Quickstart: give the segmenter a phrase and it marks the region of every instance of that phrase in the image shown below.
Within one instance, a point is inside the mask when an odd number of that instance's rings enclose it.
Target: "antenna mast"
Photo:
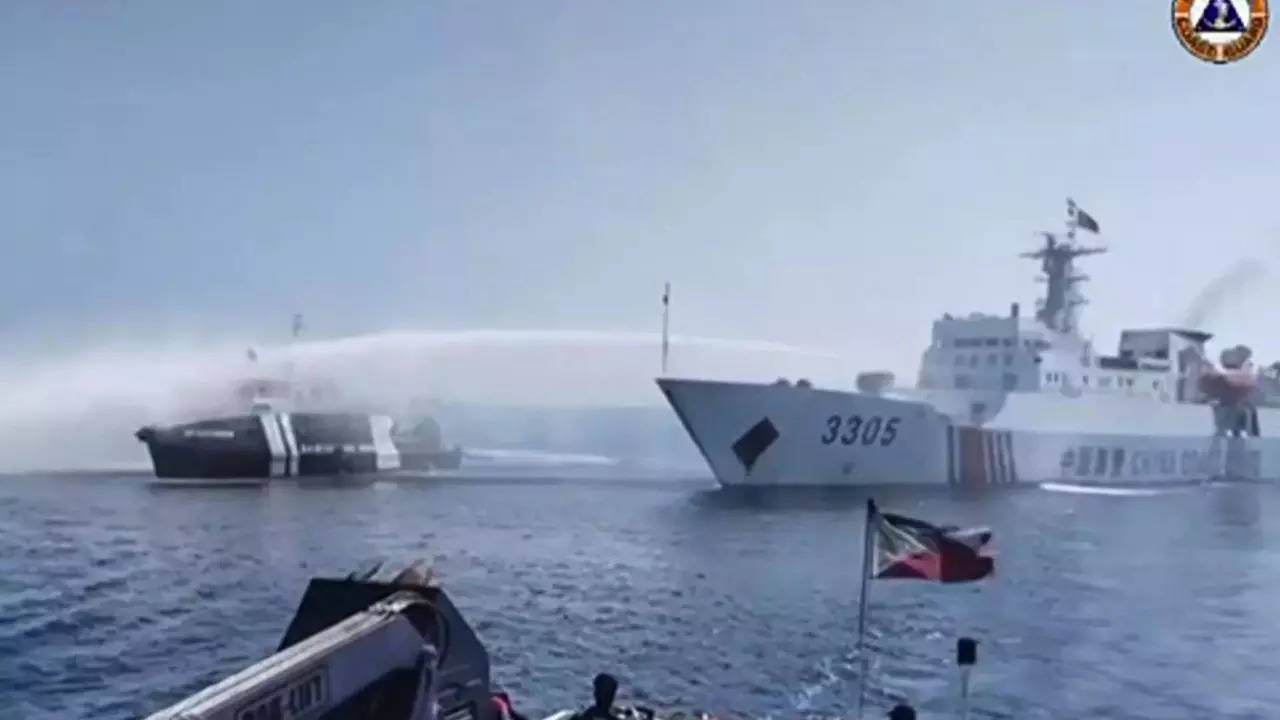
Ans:
[[[1040,232],[1045,239],[1044,245],[1037,251],[1019,255],[1023,257],[1042,260],[1043,279],[1047,285],[1045,297],[1040,300],[1036,317],[1048,328],[1064,334],[1078,334],[1078,307],[1088,302],[1077,287],[1079,283],[1088,279],[1087,275],[1076,274],[1073,261],[1076,257],[1106,252],[1106,247],[1085,247],[1075,243],[1077,229],[1095,233],[1099,233],[1099,226],[1095,219],[1078,207],[1073,200],[1067,199],[1068,212],[1065,240],[1051,232]]]
[[[666,282],[664,286],[664,293],[662,297],[663,308],[662,331],[662,347],[661,372],[665,376],[667,371],[667,367],[669,343],[668,339],[669,321],[669,309],[670,283]]]
[[[297,341],[304,327],[303,322],[303,316],[300,312],[293,315],[291,330],[292,341]],[[294,358],[296,351],[296,347],[291,343],[287,353],[289,358],[286,367],[286,371],[291,382],[295,374],[295,367]]]

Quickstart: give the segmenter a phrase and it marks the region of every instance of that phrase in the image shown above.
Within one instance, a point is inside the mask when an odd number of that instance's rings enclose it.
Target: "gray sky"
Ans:
[[[1010,300],[1032,303],[1037,267],[1015,254],[1034,246],[1033,230],[1058,228],[1068,193],[1100,221],[1112,253],[1084,265],[1093,279],[1082,323],[1107,350],[1122,327],[1179,322],[1199,289],[1247,256],[1280,270],[1280,38],[1272,37],[1241,63],[1218,68],[1188,56],[1170,30],[1168,2],[656,2],[225,2],[9,0],[0,7],[0,208],[0,338],[8,353],[189,332],[256,337],[283,333],[296,309],[320,335],[398,328],[568,328],[656,330],[662,280],[674,282],[673,327],[686,334],[766,340],[849,351],[856,364],[913,373],[933,319],[943,312],[1007,311]],[[1229,342],[1250,342],[1266,359],[1280,359],[1274,314],[1278,293],[1262,282],[1206,322]]]

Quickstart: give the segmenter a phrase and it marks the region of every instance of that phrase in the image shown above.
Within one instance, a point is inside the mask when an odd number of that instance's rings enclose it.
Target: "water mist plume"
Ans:
[[[273,346],[248,342],[174,348],[101,349],[21,364],[0,359],[0,471],[17,469],[147,466],[145,450],[131,435],[142,424],[188,421],[227,399],[237,380],[255,376],[331,379],[354,404],[393,410],[420,396],[460,403],[525,406],[660,406],[664,403],[652,379],[659,371],[660,338],[657,333],[471,330],[467,331],[390,331],[343,338],[308,340]],[[809,377],[816,382],[847,383],[843,366],[833,353],[772,343],[672,335],[670,374],[768,382],[780,376]],[[251,346],[259,360],[251,363],[245,355]]]

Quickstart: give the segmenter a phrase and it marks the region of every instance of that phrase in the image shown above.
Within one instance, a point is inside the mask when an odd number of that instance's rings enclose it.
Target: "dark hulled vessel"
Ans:
[[[168,427],[145,426],[135,436],[148,446],[156,475],[160,478],[230,480],[375,473],[399,470],[457,469],[461,460],[461,448],[444,449],[438,433],[394,433],[390,416],[331,412],[281,412],[264,410],[255,413],[200,421]]]
[[[439,424],[432,417],[420,417],[406,428],[398,427],[389,415],[334,410],[332,389],[324,383],[301,387],[292,382],[274,379],[252,379],[239,384],[231,407],[209,419],[163,427],[149,426],[139,429],[134,435],[147,445],[157,478],[180,480],[259,483],[271,478],[365,474],[400,470],[421,471],[458,469],[462,460],[461,448],[445,448]]]

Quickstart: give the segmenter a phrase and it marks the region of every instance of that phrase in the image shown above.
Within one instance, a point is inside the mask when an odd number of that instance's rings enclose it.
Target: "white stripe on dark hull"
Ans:
[[[268,477],[281,477],[289,474],[289,460],[282,429],[276,413],[259,413],[258,418],[265,438],[270,459],[268,473]]]
[[[298,475],[298,467],[299,453],[295,433],[293,429],[290,413],[276,413],[276,420],[281,430],[286,455],[285,476]]]
[[[158,478],[189,484],[232,484],[241,479],[247,484],[270,478],[376,473],[407,469],[456,468],[462,455],[458,449],[448,451],[408,439],[395,440],[391,434],[393,423],[388,416],[332,413],[261,412],[256,414],[193,423],[169,428],[143,428],[136,435],[147,444],[155,472]]]

